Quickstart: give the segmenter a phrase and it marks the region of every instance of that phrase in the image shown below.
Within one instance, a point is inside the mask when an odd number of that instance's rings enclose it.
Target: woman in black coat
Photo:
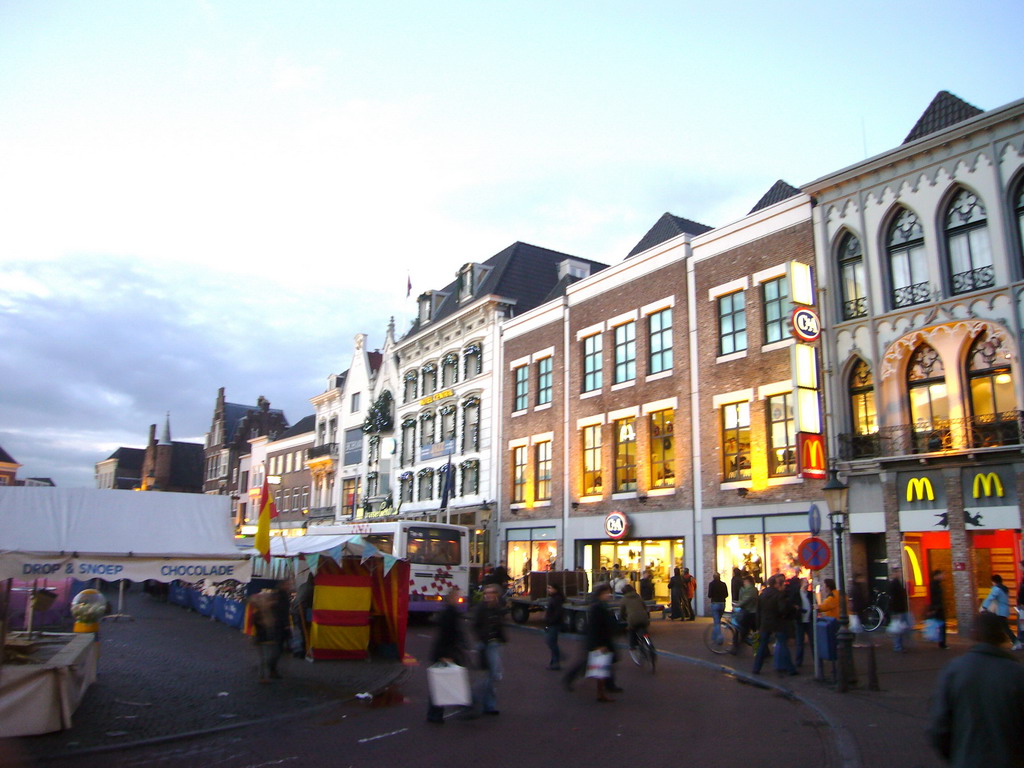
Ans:
[[[929,589],[929,602],[927,612],[927,618],[939,620],[940,624],[938,647],[942,649],[946,649],[946,617],[942,582],[944,574],[940,568],[932,571]]]
[[[668,585],[670,593],[670,613],[669,618],[672,620],[683,618],[682,607],[681,609],[683,591],[684,587],[680,569],[676,567],[673,575],[670,579]]]
[[[465,666],[465,652],[466,644],[461,625],[461,614],[458,608],[461,598],[461,593],[459,587],[453,587],[445,597],[445,606],[437,615],[438,631],[432,647],[430,657],[431,663],[442,661]],[[436,706],[428,700],[427,721],[434,723],[444,723],[444,707]]]

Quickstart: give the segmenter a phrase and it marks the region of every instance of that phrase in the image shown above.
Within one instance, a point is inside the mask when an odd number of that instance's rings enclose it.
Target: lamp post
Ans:
[[[843,541],[847,522],[846,499],[849,487],[840,481],[833,461],[830,467],[828,479],[822,490],[830,510],[829,516],[835,537],[836,571],[839,595],[839,628],[837,636],[837,692],[847,692],[853,675],[853,665],[852,652],[853,634],[849,629],[849,619],[847,598]]]

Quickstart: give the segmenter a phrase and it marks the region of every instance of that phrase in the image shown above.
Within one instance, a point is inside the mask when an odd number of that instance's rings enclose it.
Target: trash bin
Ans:
[[[817,618],[815,630],[815,639],[818,649],[819,658],[823,660],[835,661],[837,657],[837,635],[839,626],[839,622],[835,619],[830,617]]]

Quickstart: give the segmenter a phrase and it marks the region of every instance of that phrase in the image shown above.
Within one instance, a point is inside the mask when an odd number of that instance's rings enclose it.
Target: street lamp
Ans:
[[[836,571],[839,594],[839,628],[837,636],[837,692],[846,692],[853,676],[853,665],[852,652],[853,634],[849,629],[849,621],[843,543],[847,520],[846,501],[848,486],[839,480],[837,471],[833,460],[828,473],[828,479],[822,490],[830,509],[829,516],[835,537],[836,547]]]

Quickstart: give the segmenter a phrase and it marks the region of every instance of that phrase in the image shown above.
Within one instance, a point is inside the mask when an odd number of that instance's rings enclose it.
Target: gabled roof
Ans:
[[[936,132],[944,130],[983,113],[983,111],[947,91],[939,91],[902,143],[906,144]]]
[[[761,198],[748,213],[749,215],[775,204],[800,194],[801,190],[789,184],[783,180],[779,179],[773,185]]]
[[[278,440],[307,433],[311,433],[315,430],[316,420],[315,414],[311,414],[304,417],[298,422],[278,436]]]
[[[488,270],[473,292],[473,299],[487,295],[497,295],[515,301],[514,312],[519,315],[545,302],[553,287],[559,282],[558,265],[567,259],[589,265],[592,274],[606,268],[605,264],[521,242],[516,242],[481,264]],[[435,323],[455,313],[464,302],[460,303],[458,295],[459,281],[457,278],[438,292],[446,295],[427,323],[414,322],[410,330],[403,338],[409,337],[428,325]]]
[[[0,445],[0,463],[17,464],[16,460],[6,451]]]
[[[659,219],[627,255],[627,259],[681,234],[698,235],[711,230],[713,228],[666,212]]]
[[[249,412],[258,412],[260,409],[258,405],[246,405],[224,402],[224,423],[225,441],[230,443],[234,441],[239,423]],[[283,415],[283,411],[280,409],[269,408],[269,413],[275,413]]]

